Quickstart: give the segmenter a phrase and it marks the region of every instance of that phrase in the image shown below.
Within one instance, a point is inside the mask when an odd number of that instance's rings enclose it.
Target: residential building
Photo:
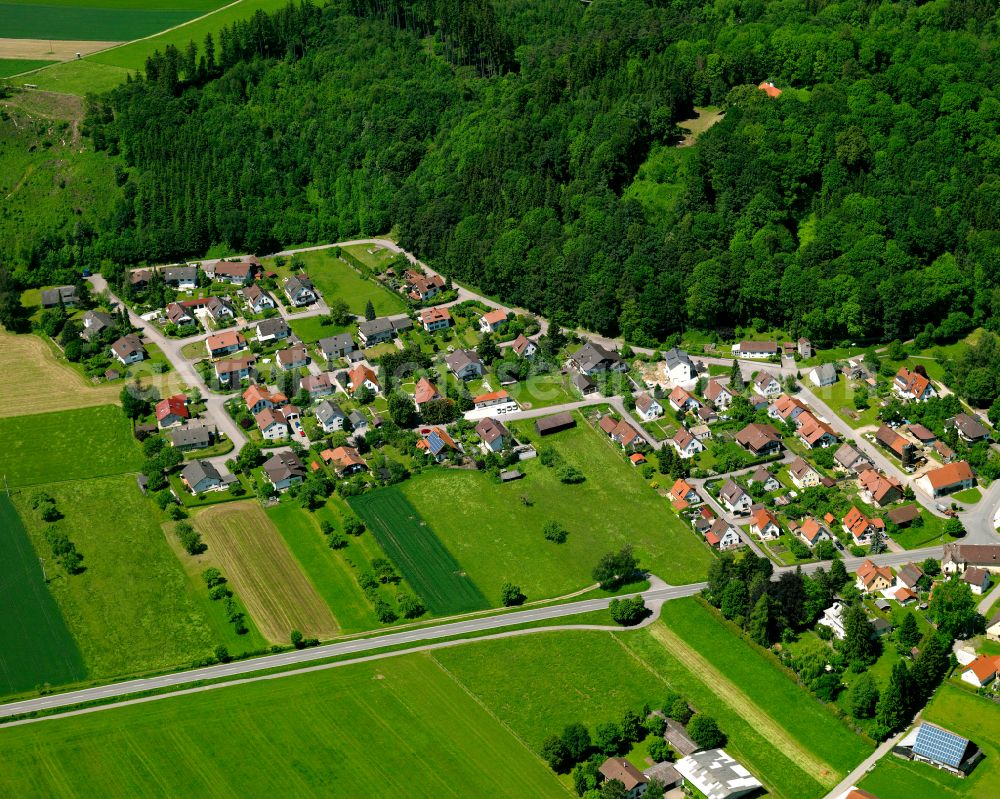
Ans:
[[[501,452],[511,439],[510,433],[504,425],[499,421],[492,418],[488,417],[479,421],[475,429],[476,433],[480,437],[484,451],[489,452]]]
[[[343,430],[345,421],[347,417],[338,404],[328,400],[324,400],[315,407],[314,414],[317,422],[326,434]]]
[[[991,582],[990,571],[984,568],[973,566],[967,568],[962,576],[962,581],[968,584],[973,594],[978,595],[983,595],[988,592]]]
[[[682,479],[678,479],[672,487],[669,493],[673,501],[682,501],[688,504],[696,504],[700,502],[700,497],[696,489]]]
[[[240,293],[244,301],[251,312],[255,314],[259,314],[271,309],[277,309],[277,304],[273,297],[266,291],[258,286],[254,285],[242,289]]]
[[[425,275],[417,270],[406,270],[403,276],[404,290],[413,301],[428,301],[446,288],[446,281],[438,274]]]
[[[710,428],[707,424],[698,424],[700,425],[695,425],[690,428],[690,433],[699,441],[703,443],[707,440],[712,438],[712,432]]]
[[[627,760],[620,757],[613,757],[608,759],[599,767],[599,771],[605,781],[616,780],[623,784],[627,799],[637,799],[643,795],[647,788],[647,778]]]
[[[117,324],[117,320],[109,314],[99,311],[89,310],[84,313],[82,320],[83,328],[81,335],[86,341],[92,341],[106,331],[111,329]]]
[[[778,98],[782,94],[782,90],[775,86],[773,82],[766,81],[762,81],[757,88],[766,94],[769,98],[774,99]]]
[[[777,453],[782,449],[781,438],[776,429],[771,425],[755,423],[750,423],[735,435],[736,442],[756,456],[761,457]]]
[[[537,352],[537,345],[522,333],[514,341],[512,345],[512,349],[519,357],[526,358],[531,358]]]
[[[972,685],[977,689],[985,687],[994,681],[1000,668],[1000,656],[983,654],[978,656],[965,667],[961,676],[961,680]]]
[[[937,497],[943,496],[971,488],[976,485],[975,477],[969,464],[965,461],[954,461],[939,468],[927,471],[921,481],[932,496]]]
[[[697,369],[686,352],[675,347],[665,351],[664,356],[667,377],[675,383],[680,383],[692,381],[697,377]]]
[[[161,272],[164,282],[168,285],[178,290],[193,290],[197,285],[198,268],[196,264],[191,266],[180,266],[164,268]]]
[[[923,578],[924,574],[921,568],[912,561],[901,568],[897,573],[895,577],[895,586],[898,588],[904,588],[913,591],[917,591],[920,580]]]
[[[480,330],[484,333],[488,332],[491,333],[496,332],[506,325],[508,318],[508,312],[503,309],[497,309],[486,312],[480,319]]]
[[[278,366],[285,370],[304,368],[309,362],[309,358],[307,350],[305,346],[301,344],[297,344],[275,352],[275,356]]]
[[[121,364],[126,366],[144,360],[147,355],[141,340],[137,334],[133,333],[129,333],[115,341],[111,346],[111,353]]]
[[[228,359],[216,361],[214,367],[217,380],[223,385],[236,385],[245,379],[249,379],[254,373],[254,367],[256,360],[255,356],[250,355],[237,359]]]
[[[635,399],[635,407],[638,414],[643,421],[651,421],[663,415],[663,407],[658,400],[657,400],[647,392],[641,392]]]
[[[852,445],[848,443],[844,443],[838,449],[834,455],[834,462],[837,467],[847,472],[858,472],[871,467],[870,461]]]
[[[776,399],[768,408],[768,414],[771,419],[779,419],[784,422],[791,421],[795,421],[799,415],[808,411],[807,406],[796,398],[783,394]]]
[[[945,428],[954,428],[961,439],[967,443],[972,444],[989,439],[989,430],[979,420],[968,414],[963,412],[956,415],[946,420],[944,424]]]
[[[705,398],[713,404],[716,408],[723,409],[727,408],[732,401],[734,395],[725,385],[721,384],[718,380],[710,379],[706,386],[704,394]]]
[[[862,546],[871,544],[876,533],[885,533],[885,522],[879,518],[868,518],[857,506],[853,506],[842,521],[843,530],[852,536],[853,545]]]
[[[985,568],[994,573],[1000,573],[1000,545],[977,545],[950,543],[945,545],[941,564],[943,573],[950,574],[963,573],[968,567],[973,566]]]
[[[42,291],[41,296],[41,304],[42,308],[47,309],[57,307],[61,305],[69,307],[76,305],[78,300],[76,286],[65,285]]]
[[[797,349],[799,356],[803,359],[808,359],[813,357],[814,351],[811,343],[808,338],[800,337],[797,342]]]
[[[202,423],[194,424],[190,423],[173,429],[168,433],[172,446],[182,451],[207,448],[212,444],[216,433],[216,427]]]
[[[377,376],[373,370],[363,363],[359,363],[347,372],[349,393],[353,394],[364,387],[375,393],[380,392],[380,385]]]
[[[318,347],[324,357],[329,360],[334,360],[347,357],[353,352],[357,350],[357,346],[349,333],[343,333],[318,340]]]
[[[426,451],[428,455],[437,461],[443,460],[450,451],[460,452],[461,448],[457,444],[443,427],[432,427],[420,429],[421,440],[417,444],[418,449]]]
[[[223,481],[218,471],[211,462],[204,460],[194,460],[181,469],[180,478],[183,484],[195,495],[203,493],[207,491],[220,489],[223,485]]]
[[[594,342],[588,341],[575,353],[571,356],[570,360],[577,370],[589,376],[605,373],[611,371],[622,372],[627,371],[628,367],[620,358],[616,352],[609,350]]]
[[[892,749],[894,755],[927,763],[936,767],[960,775],[969,773],[983,756],[982,752],[974,743],[943,728],[925,721],[915,727]]]
[[[286,490],[293,485],[300,483],[305,479],[306,469],[297,456],[289,450],[285,450],[276,453],[263,464],[263,472],[271,484],[274,490],[281,492]]]
[[[716,519],[705,533],[706,541],[712,546],[722,551],[734,549],[743,546],[743,542],[736,527],[722,519]]]
[[[827,363],[816,367],[808,373],[808,377],[813,384],[818,387],[825,387],[837,383],[838,377],[834,363]]]
[[[816,622],[831,629],[835,638],[842,641],[845,637],[845,632],[843,620],[844,603],[836,599],[832,605],[824,610],[823,616]]]
[[[668,402],[671,408],[679,412],[696,411],[702,403],[689,392],[683,388],[678,386],[673,389],[668,397]]]
[[[734,357],[738,357],[756,359],[767,359],[779,355],[779,348],[776,342],[744,341],[732,346],[731,350]]]
[[[624,420],[618,420],[610,415],[605,415],[600,419],[599,426],[614,442],[621,444],[626,449],[638,443],[642,443],[643,440],[637,431]]]
[[[856,579],[855,584],[859,591],[869,594],[876,593],[891,588],[894,583],[894,577],[891,568],[878,566],[871,560],[867,558],[855,573]]]
[[[322,373],[318,375],[308,375],[302,378],[299,382],[299,388],[308,392],[311,399],[329,395],[334,392],[334,385],[328,373]]]
[[[680,426],[675,434],[669,441],[670,445],[674,448],[682,459],[688,459],[694,457],[705,449],[705,445],[687,429],[682,426]]]
[[[196,324],[196,319],[194,314],[189,307],[184,304],[177,302],[171,302],[166,306],[165,311],[167,322],[176,326],[181,327]]]
[[[187,396],[183,394],[177,394],[160,400],[155,407],[155,414],[159,428],[167,428],[183,424],[190,416]]]
[[[757,375],[753,381],[752,386],[753,390],[762,397],[769,398],[778,396],[781,392],[781,384],[772,374],[762,369]]]
[[[202,304],[208,314],[216,324],[223,325],[235,318],[236,314],[235,310],[232,305],[228,300],[217,297],[209,297]]]
[[[417,382],[415,386],[414,397],[414,403],[418,412],[421,408],[421,406],[429,402],[442,399],[442,396],[434,384],[427,377],[421,377]]]
[[[944,463],[950,463],[955,459],[956,455],[955,451],[943,442],[939,440],[934,442],[933,446],[936,453]]]
[[[675,769],[698,791],[707,799],[734,799],[760,790],[763,786],[749,771],[722,749],[711,749],[690,754],[676,762]]]
[[[516,412],[520,409],[517,403],[509,394],[505,389],[490,392],[479,395],[473,398],[474,410],[492,409],[494,414],[504,414]]]
[[[215,282],[221,282],[239,285],[246,285],[252,282],[256,273],[260,268],[260,264],[256,257],[251,257],[246,260],[240,260],[230,261],[222,260],[212,263],[203,265],[203,270],[208,277]]]
[[[452,318],[449,311],[446,307],[435,307],[422,310],[420,313],[420,319],[423,329],[428,332],[432,332],[438,330],[448,328],[452,325]]]
[[[723,504],[730,513],[740,514],[744,514],[748,513],[753,502],[753,500],[744,488],[731,479],[727,479],[723,484],[720,490],[720,499]]]
[[[799,425],[796,434],[799,439],[806,447],[813,449],[818,447],[825,448],[837,443],[838,437],[834,430],[827,424],[818,420],[810,413],[803,413],[798,418]]]
[[[132,288],[142,291],[147,288],[153,276],[153,270],[149,269],[137,269],[129,272],[129,281]]]
[[[237,352],[247,347],[246,340],[242,334],[236,331],[225,331],[220,333],[208,336],[206,340],[206,347],[211,358],[216,358]]]
[[[809,546],[814,546],[822,541],[833,541],[834,537],[824,524],[811,517],[807,517],[799,527],[797,533],[802,540]]]
[[[281,317],[274,317],[262,320],[256,323],[255,328],[255,339],[262,344],[286,338],[291,334],[291,330],[285,320]]]
[[[402,331],[412,329],[412,321],[407,317],[392,319],[385,317],[360,322],[358,326],[358,335],[361,345],[366,348],[381,343],[393,340]]]
[[[750,532],[758,537],[762,540],[774,540],[781,536],[781,529],[776,516],[772,511],[761,505],[751,508],[750,528]]]
[[[355,447],[339,446],[331,450],[327,449],[320,454],[324,461],[332,464],[339,477],[344,477],[365,470],[369,467]]]
[[[905,367],[901,367],[894,378],[892,388],[897,397],[904,401],[911,401],[922,402],[938,394],[925,374],[920,373],[921,366],[911,372]]]
[[[317,301],[319,297],[314,285],[307,275],[301,274],[301,275],[289,277],[284,281],[283,288],[284,293],[289,302],[294,306],[301,307],[309,305]]]
[[[248,387],[243,393],[242,397],[246,406],[248,411],[252,414],[256,414],[265,409],[279,407],[287,402],[287,398],[282,394],[279,393],[273,394],[266,385],[255,384]]]
[[[789,476],[796,487],[802,489],[819,485],[821,476],[810,464],[801,457],[797,457],[789,466]]]
[[[887,476],[873,468],[865,468],[858,475],[859,486],[862,491],[862,498],[881,507],[903,499],[903,486],[896,478]]]
[[[485,368],[477,353],[472,350],[458,350],[446,356],[445,361],[450,371],[459,379],[465,381],[484,376]]]
[[[750,487],[757,483],[761,484],[765,491],[773,491],[778,490],[781,486],[780,482],[771,474],[765,466],[761,465],[748,477],[747,482]]]
[[[288,438],[290,431],[289,424],[280,408],[264,408],[255,414],[255,420],[264,439],[268,441],[275,441]]]

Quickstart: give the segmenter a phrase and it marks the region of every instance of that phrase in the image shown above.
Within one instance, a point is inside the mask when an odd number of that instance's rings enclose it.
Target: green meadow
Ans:
[[[182,24],[198,14],[194,9],[157,8],[158,2],[148,3],[136,0],[127,3],[119,2],[115,8],[101,0],[101,6],[97,7],[89,2],[70,2],[41,4],[10,2],[0,3],[0,29],[7,38],[107,41],[111,42],[128,41]]]

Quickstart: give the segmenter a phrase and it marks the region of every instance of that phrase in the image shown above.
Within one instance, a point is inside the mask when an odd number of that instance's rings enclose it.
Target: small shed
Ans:
[[[524,475],[517,469],[500,472],[500,481],[504,483],[515,481],[523,478]]]
[[[535,428],[537,433],[542,436],[553,434],[560,431],[574,427],[576,423],[575,420],[570,412],[563,412],[538,419],[535,423]]]

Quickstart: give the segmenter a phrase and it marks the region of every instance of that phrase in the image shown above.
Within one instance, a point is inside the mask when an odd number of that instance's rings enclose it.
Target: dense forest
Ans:
[[[301,242],[318,242],[397,229],[401,243],[449,275],[554,318],[647,345],[690,327],[717,329],[747,322],[780,326],[821,343],[909,337],[956,311],[996,329],[1000,289],[1000,115],[996,4],[987,0],[908,2],[775,0],[336,0],[323,7],[301,4],[235,24],[215,38],[151,57],[144,76],[90,102],[85,128],[95,146],[123,158],[112,212],[98,228],[55,233],[21,256],[19,282],[46,282],[68,266],[169,261],[220,245],[261,253]],[[677,122],[707,104],[723,107],[726,116],[679,159]],[[642,202],[628,191],[635,178],[657,165],[676,189],[666,202]],[[775,99],[755,87],[771,80],[784,91]]]

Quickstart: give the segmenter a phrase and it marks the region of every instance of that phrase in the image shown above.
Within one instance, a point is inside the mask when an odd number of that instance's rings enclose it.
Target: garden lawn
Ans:
[[[407,309],[407,305],[401,296],[390,291],[375,281],[366,279],[347,263],[335,257],[332,249],[299,253],[297,257],[305,263],[304,269],[320,291],[328,305],[335,299],[344,299],[352,313],[362,315],[369,300],[373,303],[377,316],[383,316],[404,313]]]
[[[365,244],[357,244],[343,247],[344,251],[355,258],[367,267],[376,272],[383,272],[391,262],[397,257],[397,253],[385,248],[381,248],[375,249],[377,245]],[[375,250],[371,253],[367,252],[370,248]]]
[[[412,655],[195,694],[5,730],[0,739],[0,795],[29,799],[54,796],[100,796],[113,799],[152,795],[270,797],[366,796],[371,797],[427,796],[441,799],[473,797],[567,797],[571,796],[545,764],[426,655]]]
[[[566,378],[558,374],[532,376],[525,381],[512,384],[504,387],[523,409],[548,407],[577,401],[579,397],[569,389]],[[494,379],[491,384],[499,386],[499,381]]]
[[[945,519],[930,514],[921,508],[919,513],[924,520],[923,526],[917,527],[912,525],[908,527],[899,529],[891,538],[905,549],[915,549],[940,543],[946,543],[952,539],[943,532]]]
[[[967,778],[959,778],[926,764],[903,761],[890,755],[885,755],[859,785],[882,799],[924,799],[922,797],[976,799],[995,799],[1000,781],[1000,713],[993,702],[946,682],[939,689],[923,714],[922,718],[970,739],[984,751],[985,757]]]
[[[25,690],[42,684],[59,685],[83,679],[85,672],[79,651],[46,584],[40,562],[16,509],[4,493],[0,493],[0,573],[0,584],[3,588],[4,612],[0,614],[0,695]],[[48,569],[54,570],[54,563]]]
[[[293,316],[288,322],[289,326],[293,332],[303,343],[310,344],[324,338],[353,330],[350,326],[337,326],[327,323],[327,318],[320,316],[313,316],[296,320]],[[310,352],[310,357],[318,359],[320,364],[324,365],[320,353]]]
[[[872,389],[869,401],[870,407],[860,411],[855,409],[854,402],[854,390],[843,375],[838,375],[838,382],[830,386],[820,388],[815,386],[807,379],[802,382],[804,386],[854,429],[872,425],[877,425],[878,401]]]
[[[350,508],[362,519],[401,573],[413,587],[428,609],[435,614],[452,614],[488,608],[489,604],[474,578],[463,569],[435,534],[435,530],[427,520],[435,516],[422,517],[409,501],[398,485],[349,499]]]
[[[206,618],[207,591],[202,602],[191,595],[185,573],[165,540],[154,505],[140,493],[132,476],[119,476],[48,484],[44,488],[65,517],[57,523],[83,556],[84,573],[69,576],[47,555],[46,560],[51,590],[76,641],[90,678],[105,678],[189,665],[193,661],[210,656],[215,643]],[[42,534],[46,525],[30,507],[31,490],[16,493],[14,500],[38,553],[50,552]]]
[[[974,487],[957,492],[951,495],[951,498],[956,501],[967,504],[976,504],[982,497],[979,487]]]
[[[553,469],[543,466],[538,458],[518,464],[526,478],[500,486],[482,472],[431,469],[398,486],[475,583],[497,605],[501,585],[506,579],[518,584],[531,600],[565,594],[593,583],[591,572],[601,554],[631,543],[642,567],[673,584],[703,580],[713,555],[672,510],[666,500],[651,489],[631,465],[578,415],[578,427],[543,439],[587,478],[581,485],[561,484]],[[550,521],[559,522],[570,534],[564,544],[549,543],[542,535],[543,526]]]
[[[141,450],[132,435],[130,424],[119,407],[105,405],[96,407],[17,417],[0,418],[0,441],[5,442],[0,454],[0,473],[5,476],[9,487],[37,485],[49,482],[101,477],[139,471],[142,461]]]

